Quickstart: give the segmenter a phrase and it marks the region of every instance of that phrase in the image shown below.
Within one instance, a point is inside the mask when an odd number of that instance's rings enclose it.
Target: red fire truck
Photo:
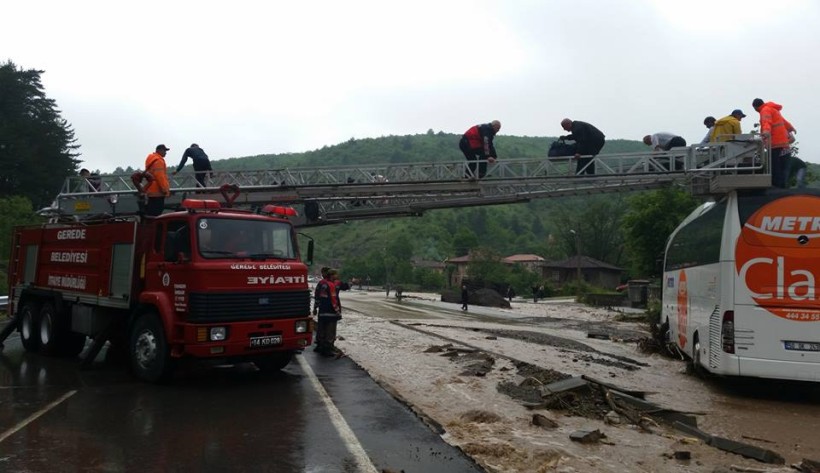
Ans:
[[[177,361],[185,357],[251,361],[261,370],[279,370],[288,364],[295,353],[311,344],[312,326],[306,264],[300,258],[295,230],[288,218],[296,213],[290,207],[267,206],[259,213],[222,207],[216,200],[184,200],[182,210],[155,217],[127,216],[18,228],[14,231],[9,273],[10,311],[26,351],[58,356],[76,356],[83,351],[87,336],[95,339],[84,358],[92,361],[107,340],[111,350],[126,351],[135,375],[153,383],[167,378]],[[307,261],[312,261],[313,241],[308,242]]]

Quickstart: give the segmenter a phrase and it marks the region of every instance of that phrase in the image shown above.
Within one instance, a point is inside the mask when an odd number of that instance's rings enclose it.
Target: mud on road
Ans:
[[[609,402],[598,397],[566,397],[557,405],[545,405],[538,387],[551,381],[584,374],[628,390],[649,391],[646,399],[672,410],[697,413],[698,426],[708,432],[776,451],[792,464],[806,458],[820,458],[820,442],[816,441],[816,425],[820,425],[820,393],[788,385],[781,394],[756,386],[746,390],[710,380],[702,380],[685,374],[685,363],[667,358],[643,353],[626,337],[611,336],[609,340],[589,339],[583,328],[609,326],[621,333],[645,333],[642,326],[615,320],[618,314],[567,304],[514,304],[510,311],[479,308],[467,315],[435,300],[397,304],[369,294],[343,293],[343,305],[350,310],[338,328],[345,340],[338,345],[377,380],[417,411],[443,427],[446,441],[461,448],[489,471],[521,472],[544,471],[582,472],[664,471],[711,472],[734,465],[766,471],[783,470],[716,449],[664,425],[652,426],[651,433],[630,422],[607,424]],[[583,444],[569,440],[573,432],[597,430],[604,435],[597,443]],[[427,351],[432,347],[450,343],[465,350],[444,357],[445,351]],[[553,429],[534,424],[535,413],[557,424]],[[395,318],[431,334],[420,333],[389,322]],[[686,450],[690,459],[676,458],[675,452]]]

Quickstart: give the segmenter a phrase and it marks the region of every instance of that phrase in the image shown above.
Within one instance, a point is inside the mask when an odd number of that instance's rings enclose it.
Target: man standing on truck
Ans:
[[[459,143],[459,148],[463,153],[468,162],[468,169],[471,171],[464,176],[470,178],[482,178],[485,176],[488,162],[491,164],[495,162],[497,158],[497,154],[493,142],[494,136],[497,134],[501,127],[500,121],[494,119],[491,123],[476,125],[468,129],[463,135]]]
[[[324,277],[317,285],[315,291],[315,302],[314,313],[318,315],[318,323],[316,333],[316,341],[317,347],[313,350],[324,356],[336,356],[335,344],[337,324],[341,317],[341,306],[338,294],[337,282],[339,278],[337,269],[328,269],[325,273]]]
[[[164,198],[170,195],[170,187],[167,175],[167,166],[164,158],[169,150],[163,143],[155,147],[155,152],[148,155],[145,164],[145,172],[150,173],[153,178],[145,189],[148,199],[144,214],[147,216],[157,216],[161,214],[164,208]]]
[[[561,127],[571,134],[559,137],[562,140],[570,140],[576,142],[576,152],[575,157],[577,160],[576,175],[582,172],[586,174],[595,174],[595,169],[593,159],[601,150],[605,143],[605,135],[598,129],[594,126],[588,123],[576,120],[566,118],[561,121]],[[591,156],[582,158],[581,156]]]
[[[785,188],[787,179],[787,164],[790,157],[791,133],[797,132],[793,126],[781,115],[782,105],[772,102],[765,102],[757,97],[752,103],[753,107],[760,115],[760,129],[765,143],[770,147],[771,157],[771,163],[772,185],[781,188]]]
[[[173,174],[175,175],[183,169],[189,157],[192,159],[196,181],[200,187],[206,187],[205,178],[212,176],[212,168],[208,156],[198,144],[192,143],[190,147],[186,149],[179,164]]]

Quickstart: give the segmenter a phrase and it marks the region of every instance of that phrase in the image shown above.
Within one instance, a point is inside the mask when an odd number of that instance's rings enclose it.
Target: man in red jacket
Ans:
[[[466,178],[484,178],[487,168],[487,163],[495,163],[497,156],[493,141],[494,137],[502,126],[498,120],[493,120],[492,122],[485,124],[473,126],[464,133],[459,143],[459,147],[468,161],[468,166],[469,172],[464,174]]]
[[[754,108],[760,115],[760,122],[761,132],[765,143],[770,147],[771,157],[771,163],[772,185],[776,187],[785,188],[787,179],[787,168],[790,157],[790,148],[792,140],[790,133],[797,133],[794,128],[781,114],[782,106],[773,102],[765,102],[759,98],[755,98],[752,104]]]

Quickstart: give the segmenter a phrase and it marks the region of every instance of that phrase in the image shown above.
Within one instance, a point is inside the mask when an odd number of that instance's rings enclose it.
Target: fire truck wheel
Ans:
[[[21,317],[19,325],[20,336],[22,344],[26,351],[35,352],[39,350],[39,339],[37,327],[37,321],[39,310],[39,304],[35,301],[28,301],[21,308]]]
[[[160,382],[166,380],[171,373],[173,367],[161,320],[156,313],[150,312],[142,315],[135,321],[130,335],[129,350],[132,368],[136,377],[149,382]]]
[[[260,371],[266,372],[279,371],[288,365],[291,361],[293,357],[293,352],[277,352],[255,358],[254,363]]]
[[[63,330],[55,308],[53,302],[45,302],[42,306],[39,313],[39,328],[38,332],[41,352],[47,355],[52,356],[60,354],[61,340],[65,334]]]

